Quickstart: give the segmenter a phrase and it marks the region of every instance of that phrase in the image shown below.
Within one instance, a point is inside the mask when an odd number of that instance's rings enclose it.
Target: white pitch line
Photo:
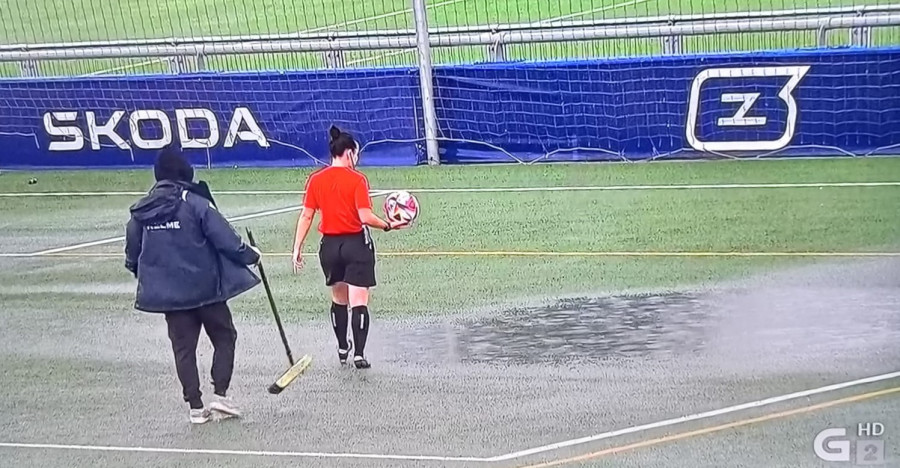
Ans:
[[[319,32],[362,23],[366,23],[374,20],[390,18],[391,17],[412,13],[414,10],[410,8],[403,10],[395,11],[374,16],[361,18],[340,23],[300,31],[300,34]],[[426,9],[432,9],[460,2],[464,0],[449,0],[447,1],[441,2],[426,6]]]
[[[355,65],[363,63],[373,62],[385,58],[392,57],[400,55],[407,53],[412,53],[417,52],[413,49],[407,49],[397,51],[384,53],[347,62],[347,65]]]
[[[667,420],[603,433],[542,446],[489,458],[490,463],[520,458],[559,449],[587,443],[650,430],[697,420],[705,419],[754,408],[757,408],[791,400],[834,391],[860,385],[893,379],[900,377],[899,371],[808,390],[765,399],[720,409]]]
[[[26,254],[19,255],[22,257],[32,257],[41,256],[76,250],[89,247],[117,242],[125,240],[125,235],[116,237],[98,240],[85,243],[62,247]],[[274,210],[271,210],[228,218],[228,222],[233,222],[264,217],[296,211],[300,211],[301,205],[296,205]],[[382,191],[372,191],[370,196],[380,196],[388,192]]]
[[[558,17],[540,21],[538,24],[545,25],[553,23],[562,20],[586,16],[595,13],[597,13],[634,5],[646,2],[650,0],[633,0],[625,2],[602,7],[582,12],[569,14]]]
[[[716,410],[618,430],[542,446],[492,457],[468,457],[425,455],[360,454],[354,453],[298,452],[235,450],[159,448],[143,447],[19,443],[13,442],[0,442],[0,447],[28,449],[48,449],[109,452],[190,454],[308,458],[369,459],[409,461],[475,462],[492,463],[521,458],[558,449],[664,427],[713,417],[838,390],[860,385],[888,380],[900,377],[900,371],[875,376],[784,395]]]
[[[689,251],[685,252],[645,251],[526,251],[383,251],[375,254],[382,257],[557,257],[579,257],[583,258],[594,257],[840,257],[863,258],[900,257],[900,252],[761,252],[705,252]],[[122,253],[101,252],[103,253],[50,253],[41,256],[45,258],[51,257],[66,258],[120,258]],[[28,253],[0,253],[0,258],[29,258],[35,255]],[[262,252],[265,257],[291,257],[291,252]],[[317,257],[317,252],[305,252],[301,255],[308,257]]]
[[[343,22],[300,31],[296,34],[305,34],[331,30],[335,30],[356,24],[367,23],[374,20],[383,19],[412,13],[414,9],[411,8],[352,20]],[[165,61],[165,59],[155,59],[134,64],[128,64],[107,69],[93,72],[81,76],[88,77],[103,75],[107,73],[117,71],[142,67]],[[464,0],[450,0],[426,6],[427,9],[433,9],[460,2]]]
[[[160,58],[137,63],[123,65],[93,72],[86,74],[80,76],[85,77],[90,77],[102,75],[112,72],[116,71],[125,70],[143,67],[149,65],[162,62],[166,60],[165,58]]]
[[[70,251],[95,246],[113,243],[125,240],[125,235],[116,237],[98,240],[85,243],[50,249],[22,255],[26,257],[34,257]],[[300,205],[278,209],[238,216],[227,219],[231,222],[246,220],[275,215],[300,210]]]
[[[465,457],[402,455],[311,452],[263,451],[224,450],[214,449],[186,449],[139,447],[107,446],[19,443],[1,442],[0,447],[15,448],[48,449],[117,452],[148,453],[225,455],[240,456],[290,457],[299,458],[325,458],[390,460],[405,461],[433,461],[456,462],[488,462],[488,458],[470,457]]]
[[[111,192],[26,192],[0,193],[0,197],[16,198],[25,197],[62,197],[85,196],[140,196],[148,194],[145,192],[109,191]]]
[[[805,183],[743,184],[724,184],[642,185],[603,186],[536,187],[458,188],[418,189],[401,189],[413,193],[455,193],[462,192],[481,193],[504,192],[548,192],[571,191],[610,191],[633,190],[687,190],[710,189],[743,189],[766,188],[799,188],[822,187],[865,187],[900,186],[900,182],[849,182],[845,183]],[[394,190],[385,190],[389,193]]]
[[[735,184],[670,184],[648,185],[585,186],[533,187],[481,187],[459,188],[407,188],[401,189],[412,193],[454,193],[533,192],[599,191],[656,190],[693,190],[716,189],[801,188],[828,187],[875,187],[900,186],[900,181],[886,182],[827,182],[805,183],[757,183]],[[0,193],[0,198],[101,196],[143,196],[147,192],[113,192],[24,192]],[[223,195],[302,195],[306,192],[300,190],[223,190],[214,192],[216,196]],[[393,189],[372,191],[370,196],[379,196],[395,191]]]

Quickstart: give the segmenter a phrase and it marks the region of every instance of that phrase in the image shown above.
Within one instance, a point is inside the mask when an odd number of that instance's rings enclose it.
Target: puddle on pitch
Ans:
[[[687,294],[647,294],[561,300],[551,306],[517,309],[491,317],[456,323],[455,355],[461,362],[501,362],[518,364],[571,362],[622,357],[640,357],[669,356],[700,351],[704,345],[704,333],[709,324],[709,316],[698,297]]]

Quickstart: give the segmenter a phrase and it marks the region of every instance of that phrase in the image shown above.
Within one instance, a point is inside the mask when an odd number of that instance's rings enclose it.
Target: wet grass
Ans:
[[[387,254],[378,263],[379,285],[373,297],[373,308],[386,315],[428,315],[521,303],[545,297],[626,290],[647,290],[705,283],[812,260],[808,258],[658,257],[594,256],[603,252],[773,252],[886,251],[900,245],[900,186],[737,189],[418,193],[422,214],[413,230],[375,234],[377,251]],[[455,167],[390,169],[364,168],[374,189],[515,187],[898,181],[900,159],[883,159],[519,166]],[[0,300],[9,307],[47,306],[50,302],[130,310],[134,280],[122,265],[122,242],[72,251],[110,254],[105,258],[62,258],[0,259]],[[30,252],[123,235],[129,206],[138,196],[108,196],[104,197],[0,198],[0,228],[3,253]],[[289,319],[321,316],[326,293],[316,257],[308,256],[305,270],[298,276],[291,274],[289,256],[297,214],[289,213],[235,223],[242,234],[244,225],[251,227],[268,256],[265,261],[276,295]],[[133,171],[51,172],[4,173],[0,178],[1,191],[65,191],[145,190],[150,186],[152,170]],[[308,170],[198,170],[198,177],[209,180],[213,190],[300,190]],[[300,204],[300,195],[217,195],[221,209],[230,216]],[[457,256],[436,252],[517,251],[539,253],[588,253],[574,256]],[[237,313],[253,315],[268,313],[261,290],[238,300]],[[313,231],[304,250],[314,256],[319,236]],[[40,183],[31,186],[25,182],[36,175]],[[83,285],[66,293],[66,284]],[[422,253],[395,257],[390,253]]]

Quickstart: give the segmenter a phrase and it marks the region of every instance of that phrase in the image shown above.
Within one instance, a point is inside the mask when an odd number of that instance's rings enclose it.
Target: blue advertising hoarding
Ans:
[[[900,143],[900,49],[842,48],[733,54],[695,55],[582,61],[498,63],[435,67],[434,85],[441,158],[444,163],[535,161],[636,160],[652,158],[703,158],[722,154],[738,156],[782,156],[894,154]],[[327,128],[334,123],[356,134],[364,144],[363,160],[366,165],[414,165],[425,161],[420,88],[416,69],[389,68],[298,72],[216,73],[60,79],[0,79],[0,167],[120,167],[149,165],[160,148],[171,144],[185,148],[195,163],[217,166],[309,166],[327,160]]]

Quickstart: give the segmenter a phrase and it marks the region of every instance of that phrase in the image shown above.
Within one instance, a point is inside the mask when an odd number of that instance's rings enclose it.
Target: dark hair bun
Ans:
[[[337,139],[341,136],[341,131],[337,126],[333,125],[329,128],[329,133],[331,141],[333,141]]]
[[[344,154],[348,149],[352,150],[356,150],[359,146],[354,137],[350,134],[341,130],[337,126],[332,125],[329,130],[329,134],[330,138],[329,145],[332,157],[338,157]]]

